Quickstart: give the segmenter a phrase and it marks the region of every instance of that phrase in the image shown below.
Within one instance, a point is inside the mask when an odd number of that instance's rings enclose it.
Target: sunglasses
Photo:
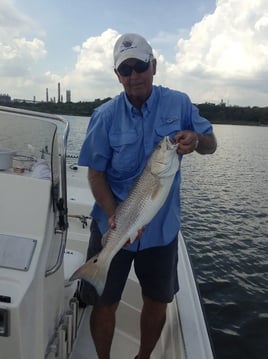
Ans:
[[[119,66],[117,70],[120,75],[124,77],[130,76],[131,75],[133,70],[135,70],[136,73],[140,73],[139,74],[144,72],[147,71],[150,65],[150,61],[146,62],[144,62],[140,60],[138,60],[134,66],[131,66],[127,64],[124,64],[124,63]]]

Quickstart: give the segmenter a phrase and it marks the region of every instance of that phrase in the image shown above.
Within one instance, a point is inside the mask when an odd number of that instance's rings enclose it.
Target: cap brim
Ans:
[[[120,58],[116,61],[115,65],[115,69],[119,69],[117,68],[125,61],[132,58],[137,59],[142,61],[147,62],[150,60],[150,55],[146,54],[141,54],[143,55],[137,54],[137,50],[136,52],[134,48],[133,50],[135,51],[130,50],[126,51],[127,52],[121,54]]]

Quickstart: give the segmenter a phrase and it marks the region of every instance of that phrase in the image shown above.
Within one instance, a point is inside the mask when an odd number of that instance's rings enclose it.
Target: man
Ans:
[[[153,77],[156,72],[156,60],[153,55],[152,48],[144,38],[137,34],[125,34],[118,39],[114,47],[114,71],[124,89],[120,95],[96,109],[91,118],[79,158],[79,165],[87,166],[89,183],[96,201],[92,213],[91,237],[89,242],[88,257],[90,257],[101,249],[100,238],[107,229],[115,226],[114,215],[118,203],[126,198],[134,182],[142,172],[148,159],[156,146],[164,136],[168,135],[178,143],[178,156],[196,151],[202,154],[213,153],[216,149],[216,143],[211,124],[199,115],[197,108],[192,105],[188,96],[180,92],[153,85]],[[115,315],[132,261],[142,289],[143,303],[140,328],[141,332],[140,347],[136,359],[148,359],[158,340],[165,322],[167,303],[172,301],[174,294],[178,291],[177,264],[177,236],[180,226],[180,206],[179,199],[180,171],[178,170],[168,197],[164,205],[152,221],[136,235],[140,238],[132,244],[121,249],[112,261],[103,295],[99,298],[96,294],[92,297],[89,283],[82,283],[81,296],[85,302],[93,304],[90,326],[97,353],[100,359],[109,359],[115,324]]]

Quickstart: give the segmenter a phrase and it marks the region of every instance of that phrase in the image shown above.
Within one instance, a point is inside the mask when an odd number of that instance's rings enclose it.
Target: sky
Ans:
[[[124,0],[0,0],[0,94],[8,94],[13,98],[46,101],[46,88],[50,98],[57,98],[58,81],[61,85],[61,93],[65,102],[67,90],[71,90],[71,98],[73,102],[100,99],[116,96],[122,89],[113,71],[113,47],[116,40],[121,34],[128,32],[139,33],[147,39],[153,48],[157,63],[157,73],[154,78],[154,84],[168,87],[187,93],[195,104],[207,102],[217,104],[222,101],[231,106],[268,106],[268,0],[138,0],[132,1]]]

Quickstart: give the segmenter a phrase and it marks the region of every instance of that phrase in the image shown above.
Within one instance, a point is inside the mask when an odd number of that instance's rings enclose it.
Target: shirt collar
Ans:
[[[150,113],[153,106],[154,100],[156,96],[156,93],[155,86],[152,86],[152,91],[149,97],[144,103],[142,107],[142,111],[148,110]],[[137,110],[131,103],[127,97],[126,93],[124,91],[124,96],[126,104],[128,108],[131,113],[135,113]]]

